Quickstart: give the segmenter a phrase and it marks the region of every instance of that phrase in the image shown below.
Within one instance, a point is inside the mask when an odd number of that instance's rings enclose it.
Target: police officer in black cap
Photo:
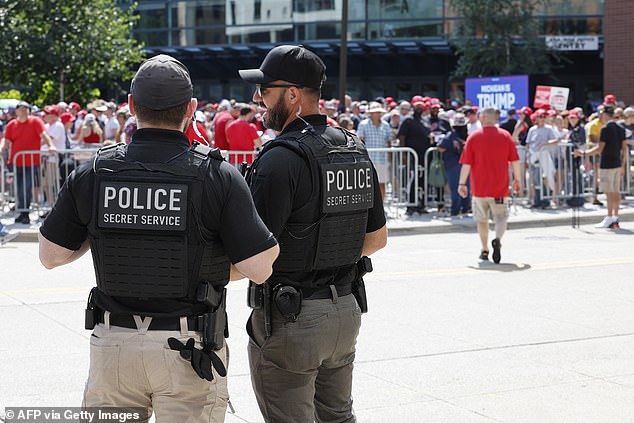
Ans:
[[[361,276],[370,268],[368,256],[386,245],[387,237],[386,222],[376,172],[361,141],[353,134],[343,129],[326,126],[326,115],[320,115],[318,105],[321,86],[325,79],[325,66],[318,56],[301,46],[284,45],[271,49],[258,69],[240,70],[241,79],[256,85],[253,101],[265,104],[267,110],[263,117],[265,126],[280,132],[278,137],[267,143],[246,174],[259,215],[280,242],[280,256],[273,266],[273,273],[262,289],[252,284],[249,291],[249,303],[254,309],[247,325],[250,338],[248,349],[253,385],[261,412],[267,422],[353,422],[351,387],[355,345],[361,321],[361,312],[367,307]]]
[[[86,329],[92,329],[90,370],[83,401],[85,407],[140,407],[156,412],[156,422],[223,422],[228,399],[226,380],[227,348],[224,338],[227,334],[225,286],[229,280],[244,277],[262,283],[271,275],[271,266],[279,251],[276,240],[257,215],[248,187],[238,172],[221,158],[218,151],[202,146],[192,148],[183,132],[192,118],[197,105],[187,67],[170,56],[158,55],[142,63],[132,82],[129,103],[131,113],[137,117],[138,127],[130,145],[119,144],[101,149],[92,161],[74,171],[65,184],[53,209],[40,229],[40,261],[49,269],[74,261],[91,249],[97,285],[91,292],[86,311]]]

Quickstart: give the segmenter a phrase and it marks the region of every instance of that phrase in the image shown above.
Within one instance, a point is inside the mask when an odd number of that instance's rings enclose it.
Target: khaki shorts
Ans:
[[[507,220],[509,215],[509,197],[503,197],[501,203],[492,197],[472,197],[472,204],[474,220],[479,223],[486,222],[490,219],[492,219],[496,222]]]
[[[620,187],[621,177],[620,172],[621,168],[619,166],[618,168],[604,169],[599,169],[599,188],[602,192],[607,193],[616,193],[620,192]]]

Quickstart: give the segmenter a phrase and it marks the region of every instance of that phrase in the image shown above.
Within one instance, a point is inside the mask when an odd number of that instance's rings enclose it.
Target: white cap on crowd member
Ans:
[[[206,117],[203,111],[198,110],[198,111],[195,112],[195,120],[202,123],[206,122]]]
[[[369,113],[379,112],[382,113],[386,113],[386,111],[380,103],[376,102],[371,102],[367,111]]]

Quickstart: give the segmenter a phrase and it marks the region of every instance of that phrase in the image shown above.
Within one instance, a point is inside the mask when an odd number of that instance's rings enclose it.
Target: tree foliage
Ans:
[[[130,30],[136,18],[132,14],[134,8],[124,10],[116,6],[114,0],[0,0],[0,74],[0,82],[16,86],[26,90],[25,97],[32,101],[51,103],[66,99],[86,102],[91,91],[98,87],[114,87],[120,81],[133,77],[132,66],[141,62],[144,56],[142,46],[130,36]]]
[[[551,58],[557,58],[556,53],[547,48],[543,39],[539,37],[538,20],[534,18],[536,9],[545,4],[546,0],[450,0],[452,10],[460,17],[465,18],[458,22],[456,33],[452,42],[459,56],[457,66],[453,76],[458,78],[519,74],[549,74],[552,69]]]

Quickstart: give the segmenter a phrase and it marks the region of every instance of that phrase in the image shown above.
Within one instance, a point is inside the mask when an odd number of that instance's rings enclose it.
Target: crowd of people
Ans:
[[[319,112],[326,116],[329,125],[342,127],[357,134],[368,148],[410,147],[417,153],[422,169],[431,163],[423,163],[429,148],[436,147],[441,151],[446,173],[446,188],[432,188],[434,192],[426,193],[425,172],[410,167],[408,176],[409,204],[405,215],[428,213],[423,196],[434,199],[437,206],[436,211],[454,216],[471,213],[470,193],[465,199],[458,194],[459,159],[468,136],[482,126],[477,106],[467,103],[462,105],[425,96],[416,95],[409,99],[396,100],[391,97],[378,97],[373,100],[353,100],[349,95],[342,101],[335,99],[319,100]],[[497,125],[511,134],[519,149],[522,174],[527,169],[532,180],[525,185],[533,208],[547,208],[552,206],[550,198],[561,190],[563,176],[557,172],[558,164],[551,145],[570,145],[573,151],[599,144],[601,128],[612,121],[624,129],[626,139],[631,139],[634,128],[634,109],[627,107],[613,95],[606,95],[602,104],[589,114],[580,107],[559,111],[544,105],[534,110],[527,106],[505,111],[506,119]],[[6,158],[9,166],[13,165],[13,157],[21,150],[48,150],[51,143],[58,150],[85,147],[89,148],[116,143],[129,143],[136,128],[136,118],[130,114],[128,104],[97,99],[83,106],[75,102],[48,105],[40,109],[24,102],[0,115],[0,129],[4,130],[23,108],[29,111],[32,118],[40,118],[50,142],[42,134],[31,133],[28,141],[2,142],[2,148],[11,145],[11,152]],[[262,145],[279,134],[263,125],[262,118],[266,110],[261,103],[251,101],[245,102],[224,99],[218,103],[200,102],[193,119],[184,131],[191,143],[197,142],[229,152],[229,159],[233,164],[251,163]],[[581,157],[570,158],[572,164],[572,191],[566,199],[568,206],[579,207],[585,202],[580,168],[589,164]],[[383,196],[391,174],[388,154],[384,152],[370,152],[377,172]],[[54,154],[41,169],[34,169],[17,176],[21,180],[35,178],[38,184],[41,175],[46,180],[46,167],[51,171],[65,159]],[[18,198],[18,207],[22,212],[16,222],[27,223],[31,195],[26,193]],[[596,195],[601,191],[598,183],[591,188],[594,205],[603,205]],[[67,159],[57,186],[74,167]],[[609,205],[611,221],[618,212],[614,207],[616,200],[611,199]],[[445,189],[451,201],[446,209],[444,198]],[[24,162],[16,166],[39,166],[34,159],[32,164]],[[597,150],[588,150],[586,157],[601,153]],[[592,171],[597,175],[601,172],[597,163]],[[413,178],[418,178],[418,191],[414,189]],[[54,201],[54,189],[50,190],[49,198]]]

